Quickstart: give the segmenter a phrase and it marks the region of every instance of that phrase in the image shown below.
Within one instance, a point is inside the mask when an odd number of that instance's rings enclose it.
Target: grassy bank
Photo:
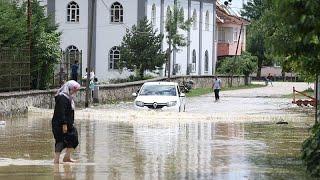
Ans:
[[[197,89],[193,89],[188,93],[186,94],[188,98],[189,97],[194,97],[202,95],[211,93],[213,92],[212,88],[195,88]],[[258,88],[263,87],[266,85],[258,84],[251,84],[246,86],[244,85],[236,87],[226,87],[222,88],[222,91],[234,90],[241,89],[245,89]]]

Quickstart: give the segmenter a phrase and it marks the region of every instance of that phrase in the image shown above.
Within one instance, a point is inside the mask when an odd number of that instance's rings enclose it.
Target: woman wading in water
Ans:
[[[66,153],[63,159],[63,162],[75,162],[71,158],[71,152],[77,147],[78,143],[78,134],[76,129],[74,126],[74,114],[75,104],[73,99],[73,95],[77,93],[80,88],[80,84],[73,80],[68,81],[60,88],[55,96],[55,105],[54,114],[52,120],[52,130],[55,140],[55,152],[54,163],[58,165],[61,152],[63,149],[67,148]]]

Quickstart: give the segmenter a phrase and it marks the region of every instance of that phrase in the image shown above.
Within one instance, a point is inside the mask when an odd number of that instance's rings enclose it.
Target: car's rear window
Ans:
[[[156,95],[161,96],[176,96],[177,94],[176,89],[174,85],[144,85],[141,90],[139,95],[143,95],[148,96],[148,95],[152,96]]]

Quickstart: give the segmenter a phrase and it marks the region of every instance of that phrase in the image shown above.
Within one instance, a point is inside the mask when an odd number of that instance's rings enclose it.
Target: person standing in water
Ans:
[[[213,86],[212,87],[214,91],[215,97],[215,101],[218,101],[220,99],[219,92],[221,88],[222,84],[220,79],[216,76],[215,77],[213,82]]]
[[[55,142],[55,151],[54,164],[58,164],[59,162],[61,151],[67,147],[66,153],[63,159],[63,162],[76,162],[71,159],[71,152],[79,145],[78,139],[78,135],[77,130],[74,126],[74,114],[75,104],[73,99],[73,95],[77,93],[80,88],[80,84],[73,80],[70,80],[65,83],[58,91],[55,96],[55,107],[53,116],[52,121],[52,131],[54,136]]]

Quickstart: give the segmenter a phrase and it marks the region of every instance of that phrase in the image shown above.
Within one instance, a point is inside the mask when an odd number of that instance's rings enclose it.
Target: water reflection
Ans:
[[[49,117],[32,115],[27,117],[15,118],[7,121],[5,127],[0,128],[0,158],[0,178],[5,177],[17,179],[24,177],[31,177],[35,176],[40,179],[77,179],[138,179],[267,179],[275,177],[281,177],[285,178],[292,177],[303,178],[307,177],[298,158],[301,144],[308,134],[308,123],[313,123],[312,119],[305,118],[298,121],[293,121],[287,125],[277,125],[271,122],[267,123],[227,122],[227,118],[225,122],[200,121],[180,118],[179,120],[163,121],[159,118],[138,123],[139,119],[135,121],[119,121],[118,117],[104,121],[93,116],[76,121],[79,132],[80,144],[75,153],[75,158],[79,159],[80,163],[54,166],[52,162],[53,141]]]

